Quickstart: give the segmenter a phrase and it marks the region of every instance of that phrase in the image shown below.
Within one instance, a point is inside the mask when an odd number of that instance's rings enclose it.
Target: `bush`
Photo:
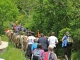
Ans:
[[[80,50],[80,29],[75,29],[77,30],[74,30],[72,34],[74,42],[73,49],[76,50]]]
[[[58,39],[59,37],[60,41],[65,34],[67,30],[68,31],[69,31],[71,35],[71,29],[69,28],[65,28],[59,31]]]
[[[76,51],[78,52],[73,52],[71,58],[71,60],[80,60],[80,51]]]

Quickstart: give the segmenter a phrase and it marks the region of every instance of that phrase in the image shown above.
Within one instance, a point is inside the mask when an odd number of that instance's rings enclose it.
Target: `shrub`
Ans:
[[[80,60],[80,51],[76,51],[78,52],[73,52],[71,58],[71,60]]]

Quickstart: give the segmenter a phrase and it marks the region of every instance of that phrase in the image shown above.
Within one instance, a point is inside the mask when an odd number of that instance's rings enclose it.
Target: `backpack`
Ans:
[[[34,50],[33,55],[33,56],[32,60],[40,60],[40,50],[36,50],[38,49]]]
[[[52,56],[52,53],[49,54],[49,52],[45,52],[43,56],[42,60],[53,60],[51,56]]]
[[[67,40],[67,46],[72,46],[73,40],[71,37],[68,37]]]

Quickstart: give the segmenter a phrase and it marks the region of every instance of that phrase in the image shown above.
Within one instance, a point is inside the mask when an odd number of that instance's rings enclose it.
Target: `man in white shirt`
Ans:
[[[52,45],[55,49],[56,45],[57,43],[58,45],[58,41],[57,37],[54,36],[55,33],[53,31],[51,35],[48,39],[49,43],[49,45]]]
[[[30,36],[29,36],[27,40],[28,40],[28,44],[33,44],[34,43],[34,39],[37,39],[32,35]]]
[[[28,40],[28,44],[27,55],[30,59],[31,60],[32,53],[31,48],[32,44],[33,44],[35,39],[36,39],[34,36],[34,32],[31,32],[31,36],[29,36],[27,40]]]

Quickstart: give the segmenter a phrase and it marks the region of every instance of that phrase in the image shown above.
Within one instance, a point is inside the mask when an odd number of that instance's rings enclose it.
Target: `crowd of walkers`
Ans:
[[[34,32],[33,32],[27,28],[23,27],[22,24],[17,25],[13,23],[14,24],[10,24],[10,25],[12,29],[17,35],[22,33],[23,31],[27,37],[28,35],[27,42],[27,47],[25,55],[27,59],[28,58],[31,60],[58,60],[56,53],[56,44],[60,43],[59,42],[58,39],[55,35],[55,32],[51,32],[51,36],[47,37],[43,34],[45,33],[42,33],[40,34],[38,29],[38,35],[37,36],[39,37],[35,37]],[[62,38],[62,46],[64,51],[64,55],[66,59],[67,60],[71,60],[71,48],[72,44],[69,45],[68,43],[69,41],[68,40],[70,39],[67,39],[71,36],[69,36],[69,32],[66,32],[65,36]],[[8,30],[7,28],[6,30]]]
[[[57,37],[54,36],[54,32],[52,32],[50,37],[45,37],[43,33],[41,33],[39,38],[37,39],[35,38],[33,33],[30,34],[32,35],[28,37],[28,48],[26,52],[26,54],[29,58],[31,60],[57,60],[57,54],[56,56],[54,49],[55,51],[56,45],[57,43],[58,45],[58,41]],[[49,58],[49,56],[50,56],[50,57]]]

